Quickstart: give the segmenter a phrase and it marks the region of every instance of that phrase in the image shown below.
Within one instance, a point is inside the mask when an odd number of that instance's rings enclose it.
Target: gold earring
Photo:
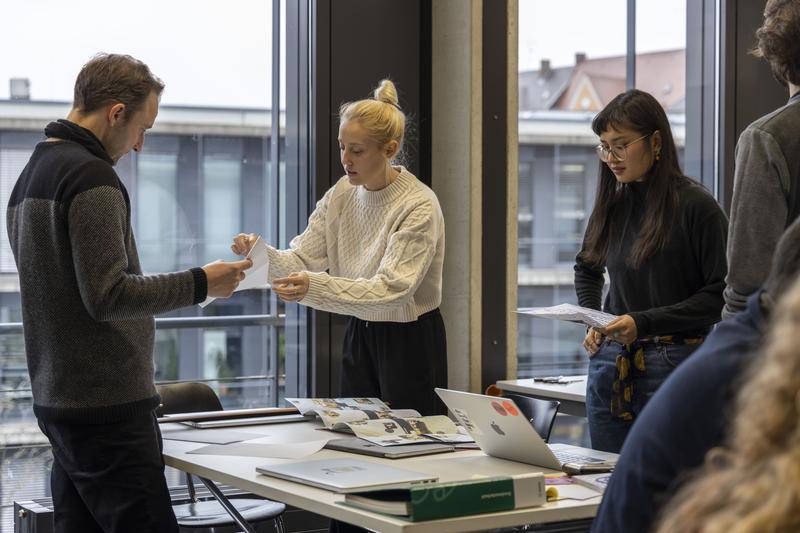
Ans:
[[[657,161],[660,160],[660,152],[656,152],[655,156],[655,160]]]

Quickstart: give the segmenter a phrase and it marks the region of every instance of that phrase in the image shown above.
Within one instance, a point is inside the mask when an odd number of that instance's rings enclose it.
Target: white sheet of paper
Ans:
[[[612,321],[617,318],[617,316],[592,309],[566,303],[550,307],[537,307],[521,308],[517,309],[517,313],[539,317],[581,323],[589,326],[601,328],[605,327]]]
[[[258,434],[243,432],[232,431],[224,429],[209,429],[205,430],[189,429],[161,429],[163,440],[173,440],[212,444],[227,444],[249,440],[262,437]]]
[[[247,256],[254,263],[251,267],[244,271],[246,277],[240,283],[234,292],[255,288],[265,287],[268,283],[269,267],[269,258],[266,244],[259,235],[256,241]],[[215,297],[209,297],[198,305],[205,307],[215,300]]]
[[[571,484],[560,484],[552,485],[558,490],[558,496],[555,500],[571,499],[576,500],[585,500],[600,496],[600,492],[576,483]]]
[[[293,459],[300,459],[311,455],[322,449],[329,439],[304,442],[282,443],[262,443],[255,441],[242,442],[224,445],[209,445],[187,452],[191,454],[204,454],[213,455]]]

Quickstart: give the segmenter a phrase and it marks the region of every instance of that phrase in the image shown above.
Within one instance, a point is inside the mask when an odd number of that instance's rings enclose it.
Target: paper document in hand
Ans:
[[[269,258],[266,244],[259,235],[246,257],[252,261],[252,266],[244,271],[245,275],[245,279],[240,282],[234,292],[250,289],[263,287],[267,285],[269,272]],[[209,296],[206,300],[199,304],[201,307],[205,307],[217,298]]]
[[[521,314],[525,314],[538,317],[580,323],[593,327],[603,328],[618,317],[617,316],[600,311],[571,304],[561,304],[551,307],[538,307],[520,308],[516,311]]]

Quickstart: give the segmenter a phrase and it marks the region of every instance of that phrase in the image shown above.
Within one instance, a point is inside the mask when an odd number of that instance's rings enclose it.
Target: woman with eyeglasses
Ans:
[[[601,164],[595,204],[575,266],[575,286],[580,305],[618,316],[604,328],[589,328],[583,344],[590,357],[586,404],[592,448],[618,453],[634,419],[667,376],[702,343],[707,333],[720,318],[727,268],[726,253],[727,218],[715,200],[702,186],[682,173],[668,118],[655,97],[636,89],[617,95],[594,119],[591,127],[601,140],[596,149]],[[603,291],[606,270],[611,284],[603,302]]]

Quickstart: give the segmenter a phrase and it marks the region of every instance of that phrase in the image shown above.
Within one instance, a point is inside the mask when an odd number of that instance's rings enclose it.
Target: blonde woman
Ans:
[[[707,455],[705,464],[691,481],[679,492],[664,513],[657,532],[712,533],[792,532],[800,531],[800,450],[800,348],[796,341],[796,333],[800,325],[800,281],[796,281],[791,289],[779,303],[774,313],[775,321],[767,337],[767,342],[762,355],[754,360],[745,386],[738,397],[736,415],[727,449],[714,449]]]
[[[392,164],[402,150],[406,118],[398,103],[397,90],[391,81],[383,79],[371,98],[341,105],[338,140],[341,161],[345,174],[319,201],[304,232],[292,240],[287,251],[268,247],[273,289],[283,301],[296,302],[321,310],[349,316],[343,348],[340,395],[347,396],[376,396],[399,408],[413,408],[427,415],[444,410],[433,389],[447,384],[445,327],[439,311],[444,253],[444,219],[435,193],[402,166]],[[238,234],[231,250],[245,256],[257,237],[253,234]]]

